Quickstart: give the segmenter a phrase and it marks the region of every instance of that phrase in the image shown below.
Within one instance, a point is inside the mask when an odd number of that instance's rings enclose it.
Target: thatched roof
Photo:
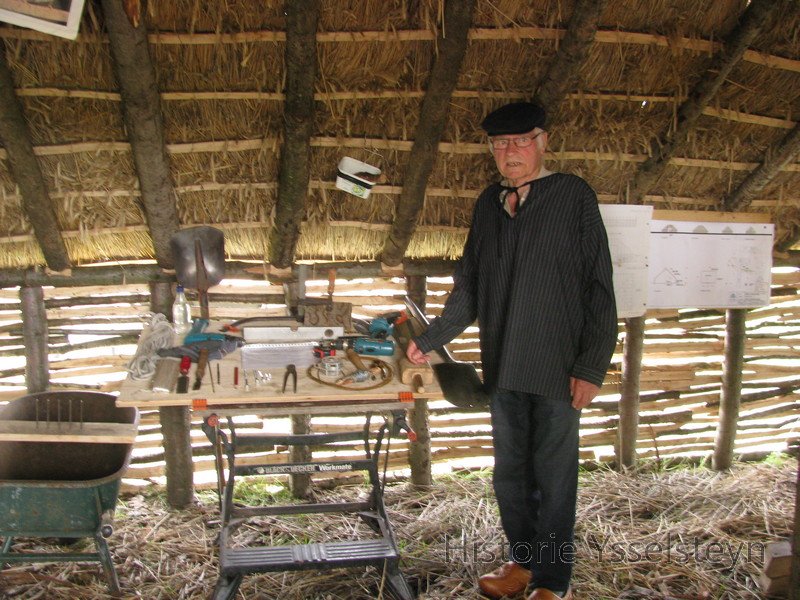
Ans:
[[[0,25],[0,94],[0,137],[0,270],[48,264],[53,270],[104,260],[155,258],[165,267],[171,260],[159,244],[179,227],[210,223],[224,230],[229,257],[263,260],[281,268],[297,259],[348,260],[451,258],[459,255],[475,198],[497,176],[478,123],[487,111],[512,99],[542,98],[553,111],[549,167],[585,176],[604,203],[646,203],[661,208],[768,213],[776,224],[778,249],[789,249],[800,236],[800,132],[800,3],[788,0],[552,0],[534,2],[474,0],[294,0],[290,2],[149,2],[135,28],[118,0],[88,1],[75,42],[10,25]],[[381,180],[366,200],[335,188],[337,164],[346,155],[382,168]],[[28,152],[41,176],[18,168]],[[14,95],[25,121],[14,122]],[[31,147],[14,141],[14,135],[28,135]]]

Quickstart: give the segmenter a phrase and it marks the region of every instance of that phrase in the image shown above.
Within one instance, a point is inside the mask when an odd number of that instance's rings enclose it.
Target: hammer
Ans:
[[[431,384],[433,381],[433,372],[431,368],[428,364],[422,365],[416,365],[412,363],[404,356],[409,343],[414,336],[409,319],[404,315],[395,321],[394,326],[394,336],[403,353],[398,363],[402,383],[411,385],[415,392],[420,393],[424,393],[426,384]]]

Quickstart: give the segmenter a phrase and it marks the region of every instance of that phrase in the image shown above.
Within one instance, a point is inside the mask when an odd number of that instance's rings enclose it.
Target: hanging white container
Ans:
[[[337,172],[336,187],[346,192],[362,198],[367,198],[381,173],[381,169],[350,157],[344,157],[339,161]]]

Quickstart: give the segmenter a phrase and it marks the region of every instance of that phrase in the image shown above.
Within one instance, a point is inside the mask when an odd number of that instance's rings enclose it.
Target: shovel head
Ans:
[[[433,369],[446,400],[455,406],[462,408],[468,408],[486,406],[489,402],[489,398],[483,390],[482,383],[473,365],[467,363],[451,362],[446,362],[432,365]]]
[[[187,288],[205,292],[208,288],[218,284],[223,279],[225,269],[224,236],[221,230],[208,226],[197,226],[184,229],[174,234],[169,241],[173,254],[178,283]],[[199,265],[198,255],[203,264]],[[201,268],[204,273],[197,273]],[[201,290],[200,283],[205,289]]]

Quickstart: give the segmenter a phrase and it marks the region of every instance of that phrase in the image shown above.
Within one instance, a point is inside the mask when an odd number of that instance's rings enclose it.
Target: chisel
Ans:
[[[177,380],[176,389],[176,393],[188,393],[189,379],[188,375],[191,365],[191,358],[188,356],[182,356],[180,364],[180,375]]]
[[[192,390],[199,390],[201,387],[203,377],[207,368],[207,365],[209,352],[208,348],[202,348],[200,351],[195,374],[195,380]]]

